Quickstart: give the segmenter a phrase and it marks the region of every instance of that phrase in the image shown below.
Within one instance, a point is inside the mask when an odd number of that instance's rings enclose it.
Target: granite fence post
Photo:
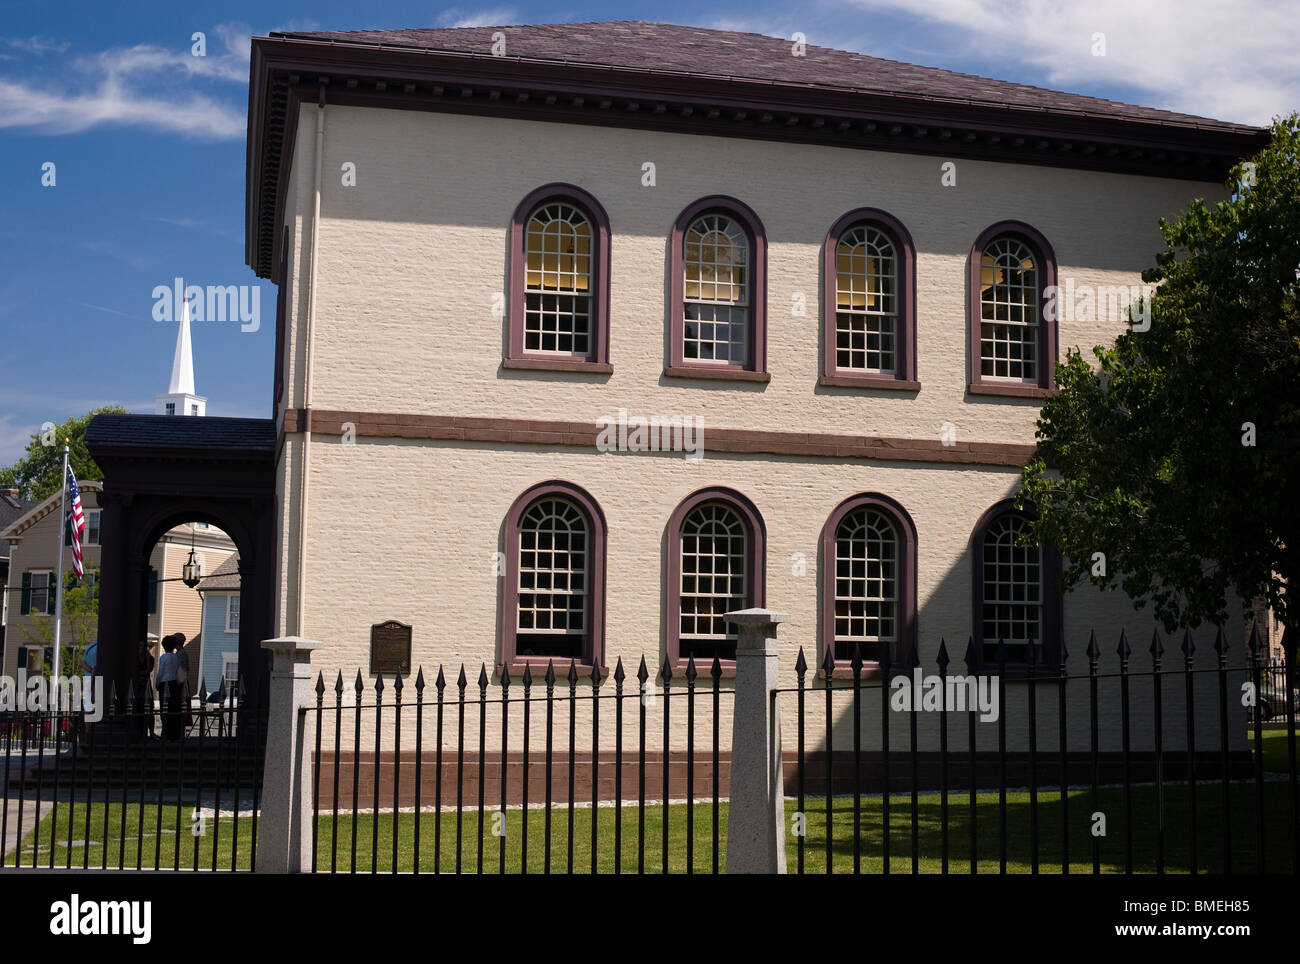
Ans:
[[[726,873],[785,873],[784,802],[781,753],[782,745],[779,714],[773,693],[778,684],[777,625],[789,618],[784,614],[759,608],[726,613],[726,619],[738,626],[726,869]]]
[[[283,637],[262,641],[262,647],[271,653],[266,740],[257,850],[257,872],[262,873],[296,873],[311,871],[312,766],[308,708],[315,705],[310,664],[312,651],[321,647],[321,643],[300,637]]]

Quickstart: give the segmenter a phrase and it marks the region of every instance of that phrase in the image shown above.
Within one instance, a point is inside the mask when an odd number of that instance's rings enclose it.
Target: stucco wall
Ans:
[[[976,161],[958,161],[956,187],[941,187],[940,166],[945,158],[410,111],[328,107],[326,111],[312,397],[315,408],[590,420],[622,407],[651,414],[703,414],[716,426],[937,437],[943,421],[955,423],[960,440],[1030,442],[1037,408],[1033,401],[967,397],[966,264],[975,237],[991,223],[1012,218],[1032,223],[1055,247],[1062,284],[1137,284],[1160,246],[1157,219],[1174,214],[1193,196],[1221,196],[1217,185]],[[493,297],[507,288],[507,224],[516,205],[530,190],[552,181],[573,182],[597,196],[612,223],[610,378],[500,371],[504,322],[491,314]],[[758,386],[664,380],[668,233],[675,216],[693,200],[716,193],[733,195],[755,209],[769,236],[768,363],[772,383]],[[820,388],[820,247],[832,222],[860,205],[883,208],[907,226],[917,246],[918,395]],[[288,197],[296,266],[306,268],[316,108],[303,109]],[[1060,345],[1089,347],[1118,333],[1118,323],[1068,321],[1061,324]],[[301,404],[301,341],[289,353],[293,404]],[[357,186],[341,186],[342,163],[356,164]],[[642,163],[656,164],[656,187],[641,186]],[[306,291],[298,282],[292,298],[299,319],[305,310]],[[803,317],[791,314],[797,293],[807,304]]]
[[[480,665],[498,660],[501,580],[493,572],[494,553],[502,550],[502,521],[516,496],[535,482],[558,477],[581,485],[599,502],[608,523],[606,661],[610,672],[620,656],[630,678],[643,654],[654,673],[664,658],[665,528],[673,508],[690,493],[706,485],[729,485],[752,499],[767,527],[767,606],[791,616],[779,631],[783,685],[795,685],[794,660],[801,645],[812,662],[817,651],[819,538],[826,519],[839,501],[860,491],[880,492],[901,502],[916,523],[918,542],[918,630],[921,661],[933,673],[939,640],[945,637],[957,672],[971,627],[970,535],[982,511],[1010,493],[1019,474],[1012,468],[965,468],[734,455],[707,456],[697,463],[669,455],[596,453],[517,446],[360,439],[355,447],[321,440],[313,445],[312,515],[334,523],[309,527],[305,634],[326,644],[312,659],[331,687],[339,671],[350,690],[358,668],[367,673],[370,624],[393,618],[413,625],[413,656],[431,682],[440,663],[451,681],[464,662],[474,695]],[[1095,629],[1103,649],[1102,672],[1118,671],[1115,649],[1121,628],[1130,635],[1134,671],[1150,669],[1151,618],[1121,596],[1083,589],[1064,600],[1064,635],[1073,674],[1086,674],[1088,633]],[[1150,682],[1134,682],[1134,747],[1150,746]],[[1013,745],[1024,740],[1024,684],[1011,684],[1008,730]],[[1042,746],[1055,743],[1054,695],[1044,688],[1038,697]],[[1117,748],[1119,709],[1113,693],[1104,693],[1101,720],[1104,742]],[[1075,684],[1070,696],[1075,727],[1086,727],[1086,684]],[[1197,732],[1201,746],[1217,746],[1217,714],[1206,714]],[[1208,673],[1197,680],[1200,705],[1215,706],[1214,679]],[[1167,714],[1179,712],[1182,681],[1165,682]],[[1197,632],[1201,667],[1213,666],[1210,632]],[[1237,617],[1225,628],[1240,660],[1241,621]],[[1182,666],[1176,641],[1167,641],[1166,668]],[[1167,723],[1169,746],[1180,741],[1180,727]],[[980,738],[997,739],[991,726]]]

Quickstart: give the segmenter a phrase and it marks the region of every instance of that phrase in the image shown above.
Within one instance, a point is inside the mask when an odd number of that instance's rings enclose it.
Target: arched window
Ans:
[[[856,647],[867,669],[875,669],[888,649],[892,667],[905,668],[915,645],[916,619],[916,537],[914,523],[900,504],[880,494],[864,493],[843,501],[828,518],[822,535],[822,652],[831,651],[837,663],[849,667]]]
[[[602,657],[603,647],[606,528],[602,511],[588,493],[570,483],[555,481],[535,485],[517,499],[507,515],[505,533],[505,585],[502,623],[503,661],[506,665],[545,665],[550,659],[566,663],[571,659],[586,667]]]
[[[1032,661],[1041,669],[1057,667],[1061,629],[1061,601],[1057,585],[1061,570],[1059,554],[1051,548],[1026,543],[1033,514],[1016,510],[1009,499],[988,510],[977,525],[972,540],[973,565],[974,639],[985,666],[997,666],[999,641],[1005,646],[1005,662],[1020,669]]]
[[[670,320],[670,363],[664,374],[767,381],[765,337],[765,281],[766,241],[761,222],[749,208],[731,198],[711,197],[700,200],[683,211],[674,225],[672,238]]]
[[[609,224],[602,207],[591,195],[571,185],[552,184],[533,192],[521,202],[512,218],[508,349],[504,368],[608,372],[608,312]]]
[[[765,592],[765,527],[755,506],[741,494],[725,488],[715,487],[698,491],[678,505],[669,522],[668,541],[667,647],[669,659],[680,664],[692,657],[709,665],[715,656],[726,661],[735,660],[736,628],[723,618],[726,613],[764,605]]]
[[[911,237],[901,223],[882,211],[863,208],[848,213],[835,222],[825,240],[823,258],[824,271],[823,328],[824,359],[821,385],[916,390],[915,253]]]
[[[1056,323],[1043,311],[1046,291],[1056,285],[1056,260],[1050,244],[1034,229],[1018,222],[1000,222],[981,234],[972,250],[970,274],[970,343],[971,365],[969,391],[974,394],[992,394],[1040,397],[1053,387],[1057,340]]]

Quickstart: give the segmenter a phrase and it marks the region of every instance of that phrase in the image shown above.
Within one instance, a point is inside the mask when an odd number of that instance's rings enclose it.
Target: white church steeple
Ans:
[[[206,398],[195,395],[194,377],[188,299],[182,298],[180,312],[179,326],[168,393],[157,395],[155,415],[205,415]],[[182,284],[180,290],[185,290]]]

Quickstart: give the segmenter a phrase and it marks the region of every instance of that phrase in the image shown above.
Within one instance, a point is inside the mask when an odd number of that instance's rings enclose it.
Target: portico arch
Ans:
[[[85,442],[103,473],[99,631],[99,665],[107,681],[124,695],[133,673],[136,643],[145,635],[148,559],[155,542],[174,525],[191,521],[209,522],[229,534],[239,553],[242,610],[239,638],[241,674],[249,701],[257,701],[265,678],[265,656],[260,644],[275,633],[275,514],[274,467],[276,436],[273,420],[204,417],[98,414],[92,421]]]

